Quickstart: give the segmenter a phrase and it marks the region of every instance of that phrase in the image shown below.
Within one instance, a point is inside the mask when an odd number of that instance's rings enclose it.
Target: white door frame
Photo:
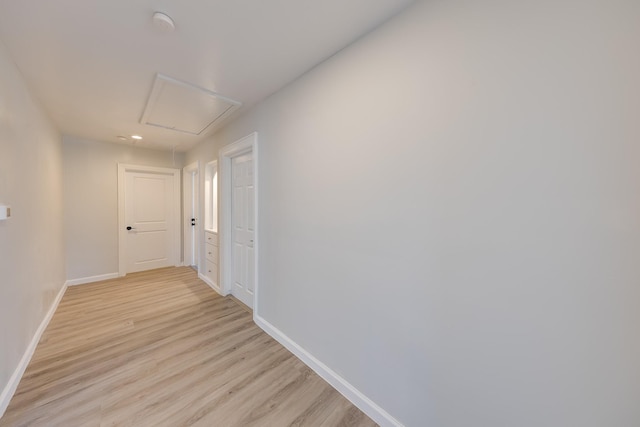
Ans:
[[[199,189],[200,183],[200,173],[199,162],[197,161],[183,168],[183,215],[183,264],[186,266],[191,266],[191,260],[195,261],[195,265],[199,268],[200,264],[199,254],[200,218],[200,193]],[[191,227],[191,210],[193,209],[196,220],[196,227]],[[192,174],[196,173],[196,180],[193,180]]]
[[[125,218],[125,178],[127,172],[160,173],[173,176],[174,192],[173,210],[172,239],[172,244],[171,257],[173,265],[180,266],[180,260],[179,258],[180,248],[180,169],[144,166],[118,163],[118,234],[119,256],[119,276],[126,276],[127,252],[126,238],[127,236]]]
[[[258,134],[255,132],[219,150],[220,169],[219,173],[220,199],[220,226],[219,230],[220,248],[220,270],[221,290],[223,295],[229,295],[232,290],[232,275],[233,267],[231,263],[233,258],[232,225],[232,158],[249,153],[253,154],[254,202],[255,213],[254,220],[254,252],[255,256],[254,263],[254,270],[255,276],[253,309],[255,318],[258,312],[259,272],[259,236],[258,223],[259,214],[258,193],[259,189],[258,168],[258,148],[257,144]]]

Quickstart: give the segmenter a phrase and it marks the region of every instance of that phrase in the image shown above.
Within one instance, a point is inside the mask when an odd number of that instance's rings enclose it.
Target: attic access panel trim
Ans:
[[[140,123],[193,135],[200,135],[217,123],[221,121],[242,105],[240,102],[222,96],[216,93],[193,84],[181,81],[159,73],[156,77],[142,117]]]

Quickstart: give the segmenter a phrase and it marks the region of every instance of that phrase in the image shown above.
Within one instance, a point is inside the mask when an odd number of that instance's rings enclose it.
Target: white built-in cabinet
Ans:
[[[206,164],[204,186],[204,267],[201,278],[219,292],[218,268],[219,262],[218,225],[218,176],[217,161],[212,161]]]
[[[216,287],[218,287],[218,234],[215,232],[206,230],[205,233],[205,269],[204,273],[207,279]]]

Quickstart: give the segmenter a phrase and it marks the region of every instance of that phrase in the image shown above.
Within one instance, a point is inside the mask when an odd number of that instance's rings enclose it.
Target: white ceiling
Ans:
[[[234,115],[260,101],[407,6],[411,0],[0,0],[0,36],[33,91],[63,134],[108,142],[123,143],[117,136],[139,134],[145,138],[136,145],[185,151],[210,134],[214,127],[199,135],[191,135],[140,123],[157,72],[243,103]],[[175,20],[176,32],[163,33],[152,26],[153,11],[163,11]]]

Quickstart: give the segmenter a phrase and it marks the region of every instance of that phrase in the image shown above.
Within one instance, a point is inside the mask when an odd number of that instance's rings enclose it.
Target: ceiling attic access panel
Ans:
[[[144,112],[140,122],[144,124],[172,130],[193,135],[200,135],[228,116],[235,110],[240,107],[241,103],[222,96],[216,93],[189,83],[184,82],[161,74],[157,74]]]

